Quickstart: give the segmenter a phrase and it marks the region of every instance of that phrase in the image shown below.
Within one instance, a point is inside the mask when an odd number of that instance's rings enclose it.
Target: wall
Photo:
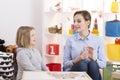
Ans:
[[[19,27],[19,26],[24,25],[30,25],[35,27],[37,34],[37,46],[40,50],[41,49],[42,39],[41,40],[42,30],[41,28],[42,24],[42,1],[40,0],[0,0],[0,39],[4,39],[6,41],[5,45],[14,44],[15,44],[15,42],[16,32]]]

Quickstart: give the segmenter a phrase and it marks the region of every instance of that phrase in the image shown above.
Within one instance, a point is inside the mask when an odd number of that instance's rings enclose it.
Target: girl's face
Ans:
[[[31,30],[30,35],[30,42],[31,46],[35,46],[36,42],[35,30]]]
[[[88,27],[90,23],[89,21],[85,21],[84,17],[80,14],[76,14],[74,17],[74,22],[75,30],[78,32],[88,31]]]

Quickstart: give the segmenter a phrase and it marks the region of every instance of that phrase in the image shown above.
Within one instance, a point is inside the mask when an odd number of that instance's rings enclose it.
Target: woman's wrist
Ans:
[[[75,64],[81,60],[81,57],[78,57],[73,60],[73,64]]]
[[[77,61],[75,59],[72,61],[74,65],[75,63],[76,65]]]

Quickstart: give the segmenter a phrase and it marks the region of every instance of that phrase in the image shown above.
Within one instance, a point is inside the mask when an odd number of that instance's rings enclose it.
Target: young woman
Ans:
[[[90,28],[91,20],[91,16],[89,12],[84,10],[82,11],[76,11],[73,16],[75,29],[78,33],[74,35],[67,39],[66,44],[64,48],[64,61],[63,63],[65,70],[70,71],[86,71],[90,77],[94,80],[101,80],[101,76],[99,70],[100,68],[104,68],[106,65],[106,59],[105,50],[104,50],[105,48],[103,42],[101,38],[97,36],[92,34],[89,29]]]
[[[42,58],[40,53],[39,52],[35,47],[36,42],[35,29],[33,27],[29,26],[22,26],[18,29],[17,33],[16,40],[17,47],[18,45],[17,52],[17,58],[16,56],[18,67],[17,80],[21,80],[23,72],[24,71],[31,71],[40,70],[47,71],[48,69],[43,62],[41,58]]]

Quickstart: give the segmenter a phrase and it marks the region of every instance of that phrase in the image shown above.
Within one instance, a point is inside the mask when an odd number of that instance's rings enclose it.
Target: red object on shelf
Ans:
[[[71,29],[74,30],[74,24],[71,24]]]
[[[47,47],[47,53],[53,55],[59,55],[59,44],[48,44]]]
[[[115,44],[120,44],[120,39],[118,38],[115,39]]]
[[[45,65],[49,68],[50,71],[61,71],[61,64],[59,63],[50,63],[48,64]]]

